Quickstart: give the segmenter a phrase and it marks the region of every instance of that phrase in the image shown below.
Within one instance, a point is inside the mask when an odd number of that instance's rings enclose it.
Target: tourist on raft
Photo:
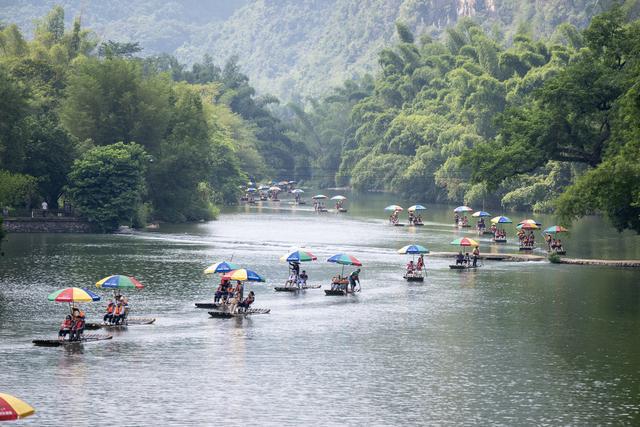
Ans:
[[[351,287],[351,292],[355,291],[356,283],[357,281],[358,287],[360,287],[360,283],[359,274],[362,270],[358,268],[349,275],[349,283]]]
[[[463,265],[465,261],[464,260],[464,256],[462,251],[459,251],[459,252],[456,257],[456,265]]]
[[[416,268],[412,259],[407,265],[406,268],[407,273],[413,273]]]
[[[62,323],[60,329],[58,337],[59,341],[62,341],[66,335],[70,334],[73,326],[73,320],[71,315],[67,315],[65,319]]]
[[[71,328],[70,337],[70,341],[77,341],[81,340],[82,336],[85,326],[85,316],[84,312],[80,311],[79,309],[75,308],[73,311],[73,324]]]
[[[424,267],[424,255],[421,254],[418,258],[418,260],[416,266],[416,270],[421,271]]]
[[[218,303],[221,299],[227,300],[228,293],[227,289],[230,283],[230,280],[226,278],[222,278],[216,290],[214,298],[214,303]]]
[[[247,298],[242,301],[243,302],[238,303],[238,307],[243,309],[244,311],[248,310],[255,300],[255,295],[253,291],[250,291]]]
[[[303,270],[299,276],[298,279],[297,283],[299,288],[304,287],[307,285],[308,276],[305,270]]]
[[[115,309],[115,303],[111,300],[110,300],[106,308],[106,310],[105,314],[103,318],[103,322],[107,323],[111,323],[113,318],[113,316]]]

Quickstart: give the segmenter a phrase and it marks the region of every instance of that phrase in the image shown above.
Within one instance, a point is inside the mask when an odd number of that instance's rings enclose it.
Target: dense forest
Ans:
[[[323,148],[313,162],[319,181],[331,181],[334,175],[337,185],[350,185],[359,190],[382,190],[399,192],[415,200],[460,202],[545,211],[555,210],[566,220],[596,212],[604,212],[619,230],[629,228],[640,232],[640,169],[637,165],[640,115],[640,22],[629,20],[630,9],[617,6],[595,18],[583,32],[569,24],[560,25],[549,39],[538,39],[524,26],[510,44],[498,33],[488,31],[471,19],[460,20],[440,41],[423,34],[418,40],[406,25],[397,23],[398,44],[379,53],[380,72],[374,77],[349,82],[304,110],[294,107],[300,138]]]
[[[9,22],[15,22],[30,35],[33,27],[33,17],[42,16],[57,2],[68,12],[68,26],[74,16],[82,16],[82,22],[106,40],[141,43],[143,57],[167,53],[190,65],[200,61],[205,53],[211,55],[214,61],[221,64],[234,55],[238,55],[241,66],[259,92],[274,94],[287,102],[308,96],[322,96],[326,90],[358,75],[377,72],[377,55],[380,50],[396,42],[395,22],[404,22],[414,34],[427,34],[436,38],[462,18],[471,17],[491,33],[499,32],[507,42],[524,26],[537,37],[550,36],[560,24],[565,22],[583,29],[593,16],[609,8],[617,0],[284,0],[224,0],[206,1],[184,0],[109,0],[24,0],[17,2],[0,2],[0,17]]]
[[[0,32],[0,174],[0,204],[12,210],[39,206],[44,199],[52,210],[66,203],[103,230],[110,230],[121,224],[141,225],[148,220],[182,221],[214,218],[216,211],[215,204],[235,202],[240,187],[248,179],[307,170],[304,146],[297,147],[284,126],[268,109],[273,97],[258,97],[233,57],[222,67],[215,66],[209,57],[189,68],[179,64],[175,58],[167,55],[139,58],[139,44],[100,41],[92,31],[82,28],[79,18],[65,28],[64,9],[56,6],[37,24],[33,39],[28,42],[15,24],[3,26]]]
[[[15,210],[46,200],[53,209],[67,202],[102,229],[109,230],[120,224],[140,225],[150,220],[179,221],[214,218],[217,204],[235,203],[240,186],[250,179],[292,179],[312,181],[321,186],[350,186],[359,191],[393,191],[423,202],[462,202],[559,213],[566,221],[592,213],[604,213],[620,231],[627,228],[640,231],[640,170],[637,163],[640,115],[640,24],[636,19],[638,3],[630,0],[592,18],[584,29],[552,19],[509,27],[489,26],[478,18],[501,7],[520,13],[516,2],[474,2],[476,9],[435,37],[428,24],[418,33],[415,21],[395,23],[395,42],[377,50],[377,72],[346,79],[320,97],[300,97],[284,105],[272,95],[259,95],[241,69],[242,58],[230,55],[220,67],[209,54],[188,67],[169,53],[146,55],[140,43],[100,39],[77,18],[69,24],[59,6],[36,23],[30,40],[15,24],[2,24],[0,35],[0,171],[0,203]],[[548,36],[542,38],[534,28],[543,22]],[[534,1],[533,12],[550,12]],[[298,81],[313,80],[317,77],[292,75]],[[584,8],[581,20],[594,10]],[[413,1],[413,8],[425,2]]]

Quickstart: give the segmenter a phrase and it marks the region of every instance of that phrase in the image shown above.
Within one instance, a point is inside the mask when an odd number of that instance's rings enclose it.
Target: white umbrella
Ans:
[[[340,195],[337,195],[333,197],[332,196],[331,200],[342,201],[346,200],[348,199],[344,196]]]
[[[312,199],[327,199],[328,197],[324,195],[320,194],[320,195],[313,196]]]
[[[296,194],[300,194],[305,192],[301,189],[295,189],[291,191],[293,192],[291,193]]]
[[[274,186],[273,186],[268,189],[271,191],[275,191],[277,192],[282,191],[280,187]]]

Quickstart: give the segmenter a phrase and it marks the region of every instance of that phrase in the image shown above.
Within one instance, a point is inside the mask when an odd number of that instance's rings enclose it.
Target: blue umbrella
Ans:
[[[473,217],[488,217],[492,215],[485,211],[477,211],[472,214]]]
[[[224,273],[231,272],[229,271],[237,270],[241,268],[240,266],[234,263],[230,262],[223,261],[212,265],[208,267],[204,270],[205,274]]]
[[[502,216],[498,216],[491,219],[492,224],[493,223],[512,223],[512,222],[508,217]]]
[[[398,253],[403,254],[422,254],[429,253],[428,249],[420,245],[408,245],[398,250]]]

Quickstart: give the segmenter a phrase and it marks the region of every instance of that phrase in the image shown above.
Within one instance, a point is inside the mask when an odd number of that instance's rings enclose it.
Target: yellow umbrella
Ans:
[[[14,420],[26,417],[32,415],[35,411],[35,409],[23,401],[9,394],[0,393],[0,421]]]

